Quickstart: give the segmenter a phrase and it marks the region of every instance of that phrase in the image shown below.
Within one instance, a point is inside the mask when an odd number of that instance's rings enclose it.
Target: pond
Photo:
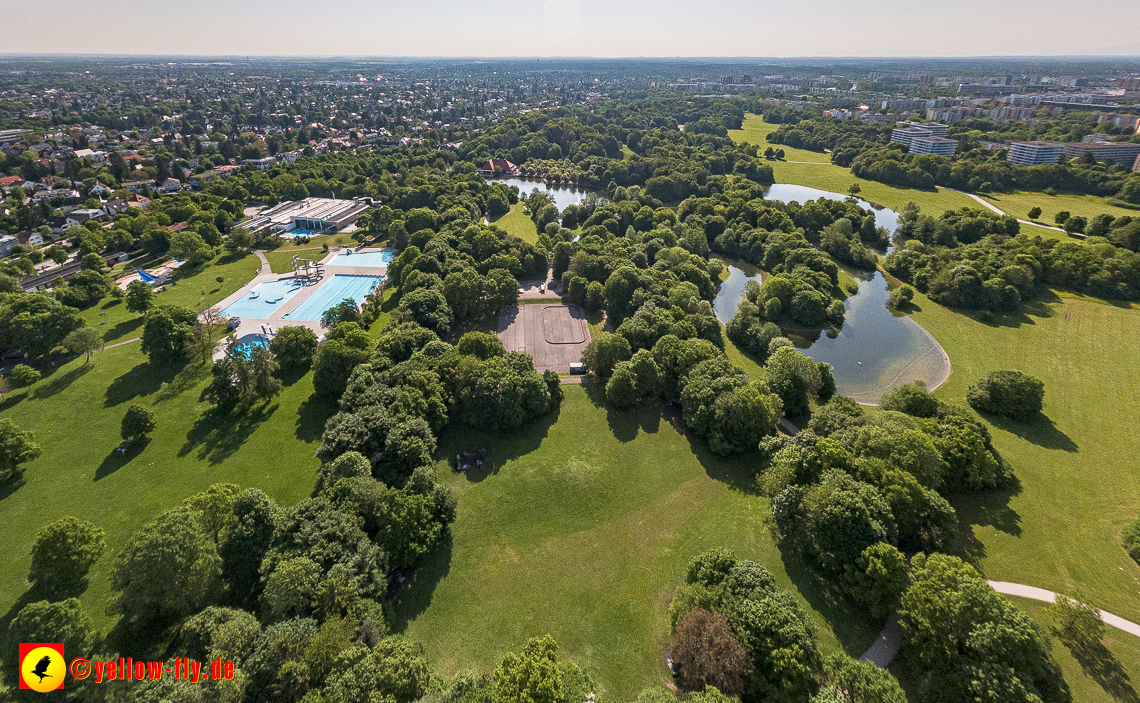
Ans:
[[[844,194],[826,191],[806,186],[790,184],[774,184],[769,186],[765,196],[769,199],[785,202],[797,201],[802,205],[808,201],[823,198],[837,200],[844,200],[850,196]],[[877,226],[884,227],[893,235],[898,223],[898,213],[894,210],[873,204],[860,198],[856,198],[856,202],[865,210],[872,212],[875,216]]]
[[[564,210],[567,206],[581,202],[586,193],[585,190],[556,186],[551,186],[540,180],[534,180],[519,178],[497,178],[488,180],[488,182],[502,183],[508,186],[515,186],[519,188],[520,195],[528,195],[535,189],[549,194],[560,211]]]
[[[831,364],[839,393],[865,404],[876,404],[884,393],[900,385],[917,380],[923,380],[929,389],[934,389],[946,379],[950,370],[949,358],[931,335],[908,316],[891,311],[886,305],[889,288],[881,272],[855,273],[848,271],[858,281],[859,291],[845,300],[845,320],[842,327],[809,331],[785,329],[785,333],[799,349],[816,361]],[[726,263],[730,275],[721,285],[712,307],[718,319],[726,323],[734,316],[747,280],[761,280],[760,270],[736,260]],[[769,189],[767,197],[774,200],[804,202],[820,198],[843,199],[844,195],[801,186],[776,184]],[[861,206],[875,213],[877,224],[893,231],[897,224],[897,212],[884,208],[875,209],[865,201],[860,201]]]
[[[860,290],[845,301],[845,320],[841,328],[807,332],[786,329],[785,333],[799,349],[816,361],[831,364],[839,393],[865,404],[876,404],[884,393],[903,384],[922,379],[931,391],[945,380],[950,370],[949,360],[942,348],[926,330],[906,315],[891,311],[886,305],[889,288],[881,272],[876,271],[873,275],[856,276]]]
[[[725,265],[730,274],[722,283],[713,304],[714,314],[721,323],[726,324],[735,316],[738,305],[743,296],[744,285],[750,280],[754,280],[758,283],[762,283],[762,273],[754,266],[740,260],[726,260]]]

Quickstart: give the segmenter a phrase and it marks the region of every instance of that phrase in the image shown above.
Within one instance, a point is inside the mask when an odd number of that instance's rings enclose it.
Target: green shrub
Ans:
[[[18,364],[9,375],[9,381],[12,386],[16,388],[25,387],[35,383],[41,378],[40,372],[33,368],[24,364]]]
[[[1040,380],[1017,370],[1004,370],[992,372],[968,388],[967,401],[975,410],[1021,421],[1030,421],[1041,411],[1044,397],[1044,383]]]

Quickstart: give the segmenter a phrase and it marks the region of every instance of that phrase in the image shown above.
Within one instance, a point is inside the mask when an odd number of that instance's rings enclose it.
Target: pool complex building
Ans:
[[[282,315],[282,321],[319,321],[324,311],[338,304],[345,299],[352,299],[359,307],[382,280],[383,276],[345,274],[335,274],[329,279],[323,282],[293,310]]]

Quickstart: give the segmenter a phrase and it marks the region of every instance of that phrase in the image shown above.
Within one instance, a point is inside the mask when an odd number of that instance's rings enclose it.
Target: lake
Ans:
[[[839,393],[865,404],[877,404],[882,394],[901,385],[917,380],[923,380],[932,390],[947,378],[950,368],[948,357],[930,334],[908,316],[891,311],[886,305],[889,288],[881,272],[855,273],[848,271],[858,281],[859,291],[845,300],[845,321],[841,327],[810,331],[787,329],[783,331],[799,349],[816,361],[831,364]],[[733,260],[726,262],[730,275],[722,284],[713,305],[717,318],[725,323],[734,316],[747,280],[760,280],[761,272],[745,263]],[[767,198],[774,200],[806,202],[820,198],[842,199],[848,196],[802,186],[775,184],[769,189]],[[893,231],[897,223],[897,212],[884,208],[875,209],[865,201],[860,201],[861,206],[875,213],[877,224]]]
[[[564,210],[567,206],[581,202],[586,193],[585,190],[563,187],[550,186],[543,181],[518,178],[497,178],[488,180],[488,182],[502,183],[508,186],[518,186],[520,195],[524,194],[528,195],[535,189],[549,194],[560,211]]]
[[[743,297],[744,286],[750,279],[762,284],[762,275],[759,269],[741,260],[723,260],[729,272],[728,278],[721,282],[721,286],[713,303],[714,314],[721,323],[727,324],[735,314],[740,301]]]
[[[783,202],[795,201],[803,204],[808,201],[823,198],[842,201],[851,196],[844,194],[831,192],[805,186],[790,184],[773,184],[766,190],[766,198]],[[898,213],[894,210],[873,204],[860,198],[856,198],[856,202],[865,210],[872,212],[875,216],[877,226],[884,227],[893,235],[898,223]]]

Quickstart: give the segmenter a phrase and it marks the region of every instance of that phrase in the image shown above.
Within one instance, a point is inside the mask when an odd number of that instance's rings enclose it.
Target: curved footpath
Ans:
[[[1008,214],[986,200],[974,194],[954,189],[941,186],[936,187],[940,189],[958,193],[966,196],[974,200],[991,211],[1004,216]],[[1067,233],[1063,228],[1050,226],[1037,222],[1021,219],[1016,220],[1021,224],[1029,225],[1060,232]]]
[[[860,661],[869,661],[884,669],[893,661],[901,646],[903,638],[903,631],[899,622],[898,612],[893,612],[876,640],[860,658]],[[1022,584],[1001,581],[987,580],[987,584],[999,593],[1050,603],[1054,602],[1057,594],[1048,590]],[[1140,625],[1100,609],[1099,613],[1106,624],[1140,638]]]

